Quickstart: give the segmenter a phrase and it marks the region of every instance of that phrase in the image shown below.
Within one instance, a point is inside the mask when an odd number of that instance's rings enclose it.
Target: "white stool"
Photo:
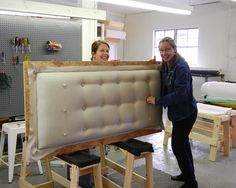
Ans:
[[[20,164],[15,164],[16,147],[17,139],[17,135],[19,134],[23,135],[25,132],[25,121],[20,121],[16,122],[5,123],[2,125],[2,129],[0,147],[0,161],[1,161],[8,166],[8,179],[9,183],[11,183],[13,178],[14,171],[14,167],[17,166],[22,165]],[[5,138],[6,134],[8,134],[8,163],[3,160],[3,153]],[[43,174],[43,170],[42,167],[41,162],[39,159],[38,164],[40,174]]]

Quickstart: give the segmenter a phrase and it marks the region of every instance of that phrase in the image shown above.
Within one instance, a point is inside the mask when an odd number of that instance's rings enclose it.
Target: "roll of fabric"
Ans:
[[[223,106],[234,108],[236,108],[236,83],[219,82],[213,81],[212,82],[208,82],[204,83],[201,87],[201,92],[204,97],[205,101],[210,103],[218,105]]]
[[[229,113],[230,111],[231,113],[232,108],[221,107],[214,105],[205,104],[201,103],[197,103],[198,111],[198,113],[201,113],[213,115],[224,115]]]

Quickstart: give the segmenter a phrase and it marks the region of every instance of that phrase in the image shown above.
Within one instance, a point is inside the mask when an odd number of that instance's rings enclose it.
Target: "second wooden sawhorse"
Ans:
[[[210,149],[209,160],[211,161],[215,161],[216,159],[216,154],[218,147],[222,150],[225,156],[229,156],[230,152],[230,125],[232,113],[232,109],[230,108],[218,107],[218,106],[203,104],[199,104],[198,102],[198,115],[197,119],[189,136],[190,139],[199,141],[210,145]],[[168,144],[168,140],[171,136],[172,132],[172,128],[171,121],[167,120],[166,123],[165,128],[164,139],[163,144],[166,145]]]

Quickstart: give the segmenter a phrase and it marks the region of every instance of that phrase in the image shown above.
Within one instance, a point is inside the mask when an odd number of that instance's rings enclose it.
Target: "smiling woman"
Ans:
[[[110,48],[109,44],[104,41],[99,40],[94,42],[93,43],[91,47],[91,52],[92,54],[91,61],[95,61],[99,62],[104,61],[108,61],[109,57],[109,54]]]
[[[106,62],[108,61],[110,56],[109,51],[110,53],[110,47],[108,43],[104,41],[100,40],[98,40],[94,42],[93,43],[91,47],[91,52],[92,58],[91,56],[91,61],[94,61],[99,63],[102,62]],[[121,60],[111,60],[109,61],[113,64],[111,65],[118,65],[120,61]]]
[[[160,107],[161,106],[168,109],[168,118],[172,123],[173,127],[172,132],[172,142],[171,144],[173,152],[176,157],[179,167],[181,171],[181,175],[173,176],[170,178],[175,181],[182,181],[185,183],[179,188],[197,188],[198,184],[196,180],[194,167],[192,154],[191,149],[189,142],[189,134],[193,126],[197,116],[197,109],[196,102],[193,96],[192,89],[192,78],[190,70],[188,65],[184,58],[183,59],[177,51],[177,47],[174,40],[169,37],[164,37],[159,43],[159,47],[160,55],[162,59],[161,72],[161,97],[148,96],[146,100],[148,104],[153,104]]]

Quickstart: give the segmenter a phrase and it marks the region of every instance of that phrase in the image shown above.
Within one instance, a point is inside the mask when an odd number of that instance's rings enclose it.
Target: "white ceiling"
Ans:
[[[158,2],[162,2],[166,3],[182,5],[195,6],[209,4],[223,2],[230,2],[230,0],[135,0],[137,1],[150,3],[154,4],[158,4]],[[148,10],[139,9],[135,8],[131,8],[122,6],[114,5],[102,3],[98,3],[98,9],[107,11],[115,13],[124,15],[129,14],[133,14],[142,12],[146,12]],[[81,7],[81,1],[83,0],[31,0],[29,1],[34,1],[48,3],[65,5],[70,6],[77,6]],[[234,3],[236,7],[236,2],[233,2],[230,4]],[[110,0],[113,1],[115,0]]]

